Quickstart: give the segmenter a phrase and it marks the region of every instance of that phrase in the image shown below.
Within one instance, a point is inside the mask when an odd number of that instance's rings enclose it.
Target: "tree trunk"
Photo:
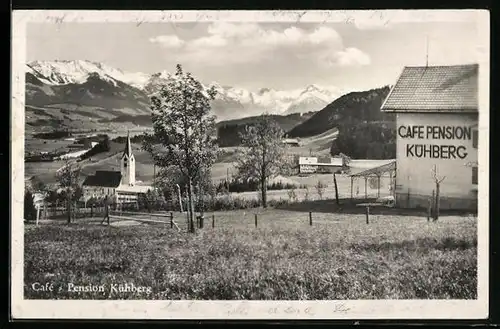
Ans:
[[[334,171],[333,176],[334,183],[335,191],[336,204],[339,205],[339,201],[338,188],[336,177],[336,173]],[[352,184],[351,186],[351,198],[352,196]]]
[[[263,208],[267,208],[267,187],[266,180],[267,179],[263,178],[261,180],[261,192],[262,204]]]
[[[68,196],[67,201],[67,211],[68,211],[67,215],[68,215],[67,219],[67,223],[70,224],[71,222],[71,200]]]
[[[436,222],[439,218],[440,212],[440,183],[437,183],[436,186],[436,193],[435,208],[435,212],[434,219]]]
[[[189,231],[192,233],[196,232],[195,231],[193,213],[194,215],[193,195],[192,184],[192,180],[193,179],[189,178],[188,191],[188,205],[187,209],[189,216],[188,214],[189,222]]]

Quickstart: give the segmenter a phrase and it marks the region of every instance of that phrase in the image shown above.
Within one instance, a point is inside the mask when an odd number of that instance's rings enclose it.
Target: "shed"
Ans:
[[[378,186],[377,197],[380,197],[380,177],[385,174],[389,173],[391,180],[391,185],[396,172],[396,161],[394,160],[389,163],[376,167],[365,170],[361,172],[350,175],[351,181],[351,200],[353,197],[353,183],[354,179],[359,178],[364,178],[365,182],[365,198],[367,198],[367,182],[368,178],[372,177],[376,177],[378,181]]]

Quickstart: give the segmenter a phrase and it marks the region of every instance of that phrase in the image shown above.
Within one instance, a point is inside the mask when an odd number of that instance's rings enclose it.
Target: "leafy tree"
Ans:
[[[71,224],[71,217],[73,210],[72,204],[75,200],[75,199],[81,191],[79,184],[79,180],[81,168],[76,162],[72,162],[70,159],[66,159],[64,164],[57,172],[57,177],[60,187],[64,188],[63,192],[66,198],[67,207],[68,211],[68,215],[67,222]]]
[[[246,127],[245,132],[240,135],[243,147],[240,151],[240,155],[237,160],[237,167],[239,177],[246,180],[258,180],[261,192],[260,199],[264,208],[267,208],[267,183],[269,179],[275,176],[280,172],[282,165],[286,162],[285,153],[285,146],[282,142],[282,137],[284,133],[280,126],[273,120],[268,115],[264,114],[257,120],[255,124]]]
[[[168,168],[174,166],[178,169],[182,177],[187,180],[188,190],[190,231],[194,233],[194,222],[193,183],[199,176],[212,166],[216,159],[218,151],[216,140],[215,117],[212,113],[210,103],[215,97],[216,93],[215,88],[205,90],[201,83],[194,78],[190,73],[185,73],[180,65],[177,66],[176,72],[173,78],[165,81],[158,91],[151,99],[152,120],[154,133],[146,137],[143,144],[145,150],[151,154],[156,165],[160,168]]]
[[[47,197],[46,199],[49,204],[57,204],[60,198],[59,193],[55,190],[52,189],[48,191]]]
[[[24,199],[24,219],[28,221],[31,221],[36,220],[36,213],[37,211],[34,202],[34,197],[32,193],[28,190],[25,192]]]
[[[108,135],[104,135],[102,140],[99,143],[101,146],[103,152],[108,152],[111,148],[111,143]]]

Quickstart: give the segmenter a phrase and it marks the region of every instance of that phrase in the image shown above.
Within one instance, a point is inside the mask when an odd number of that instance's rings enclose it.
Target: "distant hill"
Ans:
[[[219,145],[223,147],[240,145],[239,131],[240,132],[244,131],[245,127],[254,123],[260,116],[253,116],[240,119],[222,121],[217,124],[217,128]],[[309,112],[302,114],[297,113],[286,115],[269,115],[283,130],[285,132],[307,120],[313,116],[315,112]]]
[[[395,116],[391,114],[387,114],[380,111],[380,107],[390,91],[389,85],[384,87],[360,92],[352,92],[340,97],[312,116],[312,117],[291,129],[287,134],[291,137],[308,137],[317,135],[323,133],[328,130],[349,123],[384,121],[395,121]]]
[[[384,87],[361,92],[351,92],[337,99],[320,111],[314,114],[311,118],[291,129],[288,134],[291,137],[298,137],[302,138],[321,134],[334,128],[338,128],[338,135],[330,140],[330,151],[331,155],[343,153],[355,159],[395,159],[396,146],[395,115],[382,112],[380,108],[390,90],[389,86]]]

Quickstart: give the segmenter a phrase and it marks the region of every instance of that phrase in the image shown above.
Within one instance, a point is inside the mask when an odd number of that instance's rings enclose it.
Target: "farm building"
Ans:
[[[120,203],[137,201],[139,195],[147,193],[153,187],[144,185],[137,185],[135,178],[135,158],[132,152],[130,137],[128,134],[125,147],[121,159],[121,171],[96,171],[95,175],[88,176],[83,183],[83,199],[87,200],[93,197],[96,198],[101,198],[107,196],[113,197],[116,202]]]
[[[397,122],[396,182],[395,187],[396,206],[408,208],[427,207],[437,188],[436,181],[440,181],[439,190],[441,209],[473,209],[477,207],[478,167],[478,65],[405,67],[399,78],[381,107],[382,111],[395,113]]]
[[[326,173],[332,173],[342,169],[343,167],[343,158],[319,157],[321,158],[315,157],[299,157],[299,174]]]
[[[292,138],[286,138],[282,140],[282,143],[288,146],[297,147],[301,146],[300,145],[300,143],[298,139]]]

